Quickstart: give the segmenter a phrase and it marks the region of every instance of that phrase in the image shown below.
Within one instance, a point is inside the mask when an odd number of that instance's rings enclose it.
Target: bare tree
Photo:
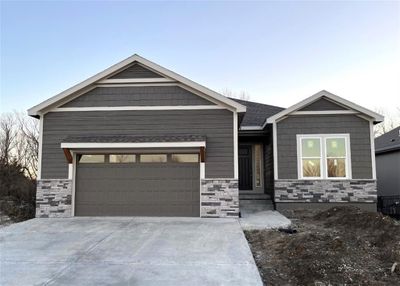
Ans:
[[[15,121],[15,119],[12,113],[5,113],[0,116],[0,160],[6,164],[8,164],[10,161],[12,157],[12,150],[14,146],[16,134]]]
[[[21,112],[15,112],[11,113],[5,113],[1,115],[0,120],[0,159],[3,164],[17,163],[22,167],[25,174],[31,179],[35,179],[37,174],[38,151],[39,147],[39,129],[37,120],[29,117]]]
[[[243,90],[239,92],[235,92],[227,88],[226,88],[221,91],[221,94],[227,97],[234,98],[242,100],[249,100],[250,98],[250,96],[248,92],[244,91]]]
[[[383,122],[378,124],[374,126],[374,133],[375,137],[377,137],[385,133],[386,133],[400,125],[400,109],[398,106],[396,113],[392,114],[390,113],[386,110],[382,108],[378,108],[374,110],[385,117]]]

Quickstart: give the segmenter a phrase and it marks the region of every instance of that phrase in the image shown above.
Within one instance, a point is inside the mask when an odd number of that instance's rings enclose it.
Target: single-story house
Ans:
[[[377,172],[377,182],[378,196],[383,197],[398,196],[400,199],[400,126],[380,136],[375,139],[375,148]]]
[[[324,207],[339,204],[356,204],[365,208],[376,209],[376,179],[373,125],[384,120],[381,115],[326,91],[321,91],[286,109],[253,102],[228,98],[140,56],[134,55],[28,110],[29,115],[40,120],[39,168],[36,217],[107,216],[165,216],[238,217],[240,213],[240,193],[261,193],[269,196],[277,209],[300,207]]]

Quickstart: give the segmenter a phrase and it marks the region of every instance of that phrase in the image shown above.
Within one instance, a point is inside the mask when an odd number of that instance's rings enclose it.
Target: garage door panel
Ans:
[[[200,186],[199,169],[199,163],[140,163],[125,164],[103,163],[86,163],[77,165],[75,204],[75,214],[83,216],[133,216],[137,215],[144,216],[200,216],[200,197],[199,190]]]

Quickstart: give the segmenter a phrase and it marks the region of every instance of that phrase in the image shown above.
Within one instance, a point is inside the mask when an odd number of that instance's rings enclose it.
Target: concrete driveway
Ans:
[[[0,229],[0,285],[172,285],[262,285],[257,268],[239,223],[236,219],[165,218],[146,218],[142,217],[128,218],[113,218],[34,219]]]

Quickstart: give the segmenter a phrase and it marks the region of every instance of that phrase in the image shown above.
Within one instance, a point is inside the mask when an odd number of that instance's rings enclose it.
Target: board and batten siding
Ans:
[[[206,178],[234,178],[233,147],[233,112],[223,109],[216,110],[176,110],[154,111],[119,111],[61,112],[52,112],[45,114],[43,123],[42,168],[41,175],[42,179],[60,179],[68,177],[68,165],[60,145],[64,138],[68,136],[113,135],[165,136],[180,135],[206,135],[206,155],[205,172]]]
[[[141,87],[97,87],[83,95],[82,95],[63,105],[60,107],[105,107],[128,106],[169,106],[192,105],[213,105],[215,104],[178,86],[163,86]]]
[[[277,123],[277,141],[278,163],[278,179],[298,179],[297,164],[297,143],[296,134],[341,134],[346,133],[350,134],[352,175],[352,179],[372,179],[371,145],[370,138],[370,131],[369,122],[366,120],[354,115],[312,115],[308,116],[291,116]]]

